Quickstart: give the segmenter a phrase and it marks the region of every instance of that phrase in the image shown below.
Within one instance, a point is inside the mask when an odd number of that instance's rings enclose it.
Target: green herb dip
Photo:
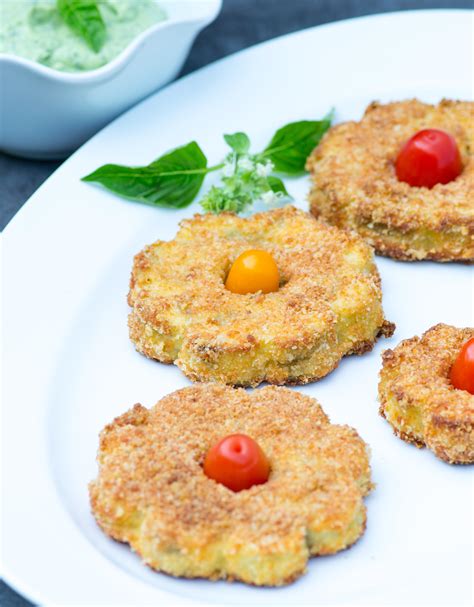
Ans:
[[[154,0],[101,0],[97,3],[106,26],[106,42],[97,54],[64,23],[58,11],[54,0],[0,0],[0,53],[7,53],[30,59],[57,70],[72,72],[92,70],[103,66],[115,57],[139,34],[154,24],[167,18],[165,12]]]

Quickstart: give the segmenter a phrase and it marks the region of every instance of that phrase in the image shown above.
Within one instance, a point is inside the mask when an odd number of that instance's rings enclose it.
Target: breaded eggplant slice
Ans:
[[[367,512],[362,498],[371,491],[368,447],[353,428],[346,426],[332,425],[316,400],[287,388],[267,387],[252,392],[216,384],[198,384],[167,395],[149,410],[138,404],[105,427],[101,434],[98,456],[99,471],[97,479],[90,484],[90,497],[93,514],[103,531],[112,538],[129,544],[151,568],[179,577],[237,580],[256,585],[278,586],[291,582],[304,573],[309,556],[332,554],[352,545],[364,532]],[[269,460],[271,471],[267,482],[239,492],[234,492],[203,474],[203,462],[209,448],[222,438],[232,433],[243,433],[255,439]]]
[[[383,364],[380,376],[379,390],[380,414],[387,419],[399,437],[420,447],[427,446],[440,458],[449,463],[458,464],[469,464],[474,462],[474,396],[468,392],[454,388],[449,379],[450,370],[463,344],[474,336],[474,329],[470,328],[461,329],[443,324],[438,324],[424,333],[421,338],[415,337],[403,341],[393,350],[386,350],[383,354]]]
[[[138,351],[161,362],[174,363],[193,381],[216,381],[232,385],[255,386],[264,381],[276,384],[303,384],[320,378],[335,368],[344,355],[370,350],[379,334],[390,335],[394,326],[384,320],[380,280],[371,249],[359,236],[320,223],[307,213],[288,206],[244,218],[229,213],[200,215],[182,222],[177,236],[170,242],[159,241],[147,247],[135,257],[128,300],[132,309],[129,319],[130,336]],[[271,252],[277,263],[282,284],[277,292],[241,295],[230,292],[224,285],[229,269],[236,258],[247,249],[261,249]]]
[[[313,186],[309,196],[311,212],[317,217],[337,226],[355,230],[382,255],[403,260],[474,261],[474,102],[442,100],[438,105],[429,105],[414,99],[385,105],[374,102],[369,106],[361,122],[348,122],[337,125],[329,130],[307,161],[307,167],[311,174]],[[417,132],[427,128],[441,129],[452,135],[457,143],[463,163],[463,171],[456,179],[446,184],[437,184],[432,188],[414,187],[397,179],[394,164],[399,151],[405,142]]]

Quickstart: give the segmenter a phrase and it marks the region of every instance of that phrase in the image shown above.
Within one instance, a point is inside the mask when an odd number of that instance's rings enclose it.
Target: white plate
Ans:
[[[80,182],[79,178],[106,162],[145,164],[174,146],[197,139],[213,163],[226,153],[221,133],[243,129],[251,135],[255,149],[261,149],[278,126],[292,120],[320,117],[335,105],[338,120],[357,118],[370,100],[470,98],[472,94],[472,12],[463,11],[429,11],[391,14],[342,22],[289,35],[233,56],[180,81],[142,103],[101,132],[69,159],[31,198],[5,231],[5,383],[3,421],[3,575],[8,582],[36,602],[51,604],[166,604],[172,601],[264,604],[451,605],[469,604],[470,591],[472,488],[470,468],[445,465],[426,450],[420,451],[394,437],[388,424],[377,415],[376,386],[381,350],[440,321],[462,326],[472,324],[471,268],[462,265],[425,263],[406,264],[379,258],[387,317],[398,324],[395,337],[378,343],[371,354],[345,359],[337,370],[321,382],[299,389],[318,398],[333,421],[354,425],[372,447],[373,475],[378,487],[368,499],[368,530],[352,549],[335,556],[313,559],[304,578],[282,589],[259,589],[235,583],[179,580],[148,570],[128,548],[105,538],[89,513],[87,483],[96,473],[97,434],[105,423],[137,401],[150,406],[166,393],[189,384],[178,369],[153,362],[137,354],[128,339],[126,294],[132,257],[145,243],[173,237],[179,220],[199,210],[198,204],[179,212],[155,209],[121,200],[99,188]],[[287,183],[304,209],[308,182],[305,178]]]

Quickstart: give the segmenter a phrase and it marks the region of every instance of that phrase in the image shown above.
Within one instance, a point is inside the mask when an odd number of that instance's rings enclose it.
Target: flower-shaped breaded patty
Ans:
[[[450,381],[449,372],[463,344],[474,335],[474,329],[470,328],[459,329],[448,325],[438,324],[424,333],[421,338],[415,337],[403,341],[393,350],[388,350],[383,353],[383,364],[380,376],[379,390],[380,412],[391,424],[395,433],[403,439],[420,447],[427,446],[440,458],[450,463],[474,463],[474,396],[468,392],[454,388]]]
[[[381,254],[398,259],[410,260],[429,259],[440,261],[473,261],[474,254],[474,103],[443,100],[436,107],[416,100],[385,104],[371,103],[360,122],[347,122],[332,127],[309,158],[306,166],[312,175],[313,185],[309,198],[312,213],[330,224],[355,230]],[[441,129],[453,136],[459,149],[464,171],[454,180],[445,184],[437,184],[433,188],[415,187],[397,179],[394,163],[400,148],[417,132],[428,128]]]
[[[254,215],[246,219],[229,213],[202,215],[183,221],[176,237],[170,242],[157,241],[136,256],[130,284],[129,303],[132,309],[129,319],[130,336],[139,352],[163,362],[175,362],[192,381],[217,381],[233,385],[254,386],[265,380],[271,383],[305,383],[322,377],[336,367],[342,356],[371,349],[378,334],[391,335],[394,326],[385,321],[382,311],[380,281],[371,249],[356,235],[319,223],[310,214],[288,207]],[[224,287],[226,276],[234,260],[243,252],[250,249],[264,249],[272,254],[279,268],[281,287],[273,293],[235,294]]]
[[[151,410],[137,404],[102,430],[98,455],[99,477],[89,485],[92,509],[101,528],[114,539],[128,543],[150,567],[175,576],[236,579],[256,585],[280,585],[291,582],[303,573],[310,555],[332,554],[349,546],[364,532],[366,515],[363,497],[372,489],[367,446],[352,427],[331,425],[316,400],[287,388],[267,387],[251,392],[215,384],[201,384],[179,390],[163,398]],[[257,441],[270,463],[271,472],[267,482],[235,493],[204,474],[202,465],[208,449],[221,438],[233,433],[243,433]]]

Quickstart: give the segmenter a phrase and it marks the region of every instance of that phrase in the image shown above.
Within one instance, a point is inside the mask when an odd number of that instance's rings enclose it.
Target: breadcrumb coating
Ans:
[[[316,400],[287,388],[267,387],[250,392],[216,384],[198,384],[167,395],[149,410],[138,404],[105,427],[100,436],[98,479],[90,483],[90,497],[93,514],[103,531],[114,539],[128,543],[150,567],[175,576],[235,580],[257,585],[277,586],[291,582],[304,573],[309,556],[335,553],[353,544],[365,530],[366,510],[362,499],[372,488],[367,444],[348,426],[332,425]],[[268,482],[236,493],[206,476],[201,468],[208,449],[225,435],[243,433],[255,439],[269,459],[271,470]]]
[[[307,168],[311,173],[313,186],[309,196],[311,211],[315,216],[337,226],[355,230],[382,255],[404,260],[474,261],[474,102],[442,100],[438,105],[426,104],[414,99],[384,105],[374,102],[369,105],[361,122],[347,122],[335,126],[328,131],[307,161]],[[455,139],[459,148],[464,169],[458,178],[446,184],[438,184],[431,189],[411,186],[397,179],[394,164],[398,153],[404,143],[418,131],[427,128],[437,128],[450,133]]]
[[[176,363],[192,381],[215,381],[232,385],[255,386],[264,381],[276,384],[298,384],[316,380],[333,370],[344,355],[370,350],[378,334],[390,335],[395,327],[384,320],[381,299],[380,278],[373,260],[372,250],[356,235],[328,226],[291,206],[253,215],[246,219],[230,213],[199,215],[182,222],[177,236],[170,242],[159,241],[147,247],[135,257],[128,300],[132,310],[129,319],[130,336],[138,351],[161,362]],[[262,249],[271,253],[277,263],[280,276],[280,290],[267,294],[258,293],[242,295],[230,292],[224,285],[229,269],[236,258],[247,249]]]
[[[438,324],[424,333],[421,338],[415,337],[403,341],[393,350],[386,350],[383,354],[383,364],[380,376],[379,390],[380,414],[387,419],[399,437],[420,447],[427,446],[440,458],[449,463],[465,464],[474,463],[474,396],[468,392],[454,388],[449,379],[449,372],[463,344],[474,336],[474,328],[459,329],[445,324]]]

